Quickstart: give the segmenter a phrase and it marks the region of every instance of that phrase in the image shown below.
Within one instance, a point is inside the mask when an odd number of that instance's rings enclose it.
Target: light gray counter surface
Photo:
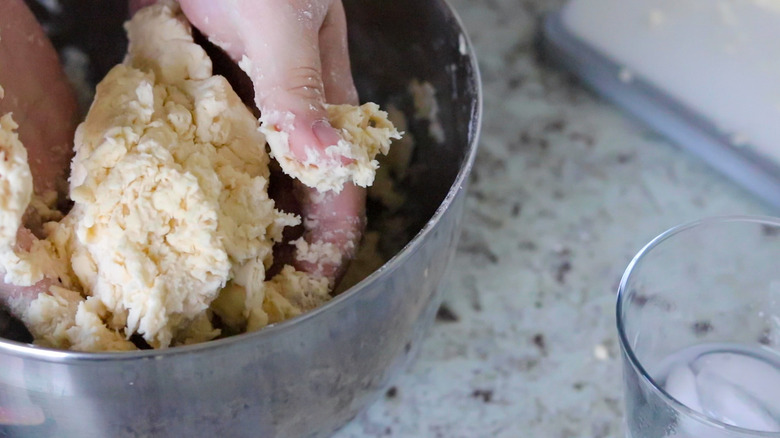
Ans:
[[[621,375],[614,319],[614,303],[618,281],[631,257],[651,238],[673,225],[707,216],[733,214],[773,214],[772,210],[714,171],[628,117],[566,75],[539,61],[534,44],[542,15],[563,5],[562,0],[451,0],[470,34],[480,61],[485,95],[482,140],[468,195],[464,225],[458,253],[442,285],[449,314],[438,319],[414,364],[396,380],[385,396],[335,436],[339,438],[368,437],[623,437]]]

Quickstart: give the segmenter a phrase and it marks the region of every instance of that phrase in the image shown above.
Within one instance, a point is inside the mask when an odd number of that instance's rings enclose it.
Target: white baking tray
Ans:
[[[545,55],[552,61],[573,73],[598,93],[635,116],[685,149],[693,153],[727,176],[776,208],[780,208],[780,163],[765,154],[758,153],[751,145],[736,140],[733,133],[725,133],[714,124],[710,118],[691,110],[663,89],[651,83],[622,64],[601,53],[592,44],[574,35],[566,26],[560,11],[547,16],[544,23],[541,44]],[[780,118],[776,125],[780,130]]]

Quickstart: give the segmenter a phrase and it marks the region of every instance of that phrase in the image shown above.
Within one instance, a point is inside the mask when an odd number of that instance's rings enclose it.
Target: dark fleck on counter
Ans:
[[[708,321],[698,321],[693,324],[692,329],[695,335],[700,337],[705,335],[711,332],[713,328],[712,324]]]
[[[520,214],[522,210],[522,205],[519,203],[515,203],[512,207],[510,213],[512,217],[518,217]]]
[[[625,164],[630,162],[634,159],[635,155],[636,154],[630,153],[618,153],[616,159],[617,163],[621,164]]]
[[[458,322],[460,318],[445,302],[440,307],[437,313],[436,318],[437,321],[446,322]]]
[[[558,283],[563,284],[565,283],[565,278],[567,273],[572,270],[572,266],[569,261],[565,261],[559,265],[556,272],[555,278]]]
[[[777,236],[780,232],[780,227],[775,227],[767,225],[762,225],[762,234],[765,236],[770,236],[768,237]]]
[[[650,300],[650,298],[646,295],[637,294],[635,298],[634,299],[634,303],[640,308],[644,307]]]
[[[537,333],[533,338],[533,342],[543,355],[546,355],[547,351],[545,338],[543,334],[541,333]]]
[[[396,398],[398,394],[398,391],[396,386],[392,386],[387,390],[385,396],[387,397],[385,398],[391,399]]]
[[[532,241],[523,241],[518,244],[518,248],[522,250],[530,251],[534,251],[538,248],[536,244]]]
[[[493,391],[488,389],[477,389],[472,392],[471,396],[474,398],[480,399],[485,403],[489,403],[492,401],[493,395]]]
[[[546,124],[543,129],[546,132],[551,133],[562,132],[565,128],[566,124],[564,120],[560,119],[553,119]]]
[[[583,143],[587,147],[592,147],[595,145],[595,141],[594,136],[578,132],[574,132],[569,135],[569,139],[574,142],[579,142]]]

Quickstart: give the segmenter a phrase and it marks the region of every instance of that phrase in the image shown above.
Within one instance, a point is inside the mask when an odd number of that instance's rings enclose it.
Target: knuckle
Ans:
[[[320,71],[312,67],[299,67],[289,71],[286,80],[286,86],[283,88],[284,92],[309,101],[322,101],[323,95],[323,84]]]

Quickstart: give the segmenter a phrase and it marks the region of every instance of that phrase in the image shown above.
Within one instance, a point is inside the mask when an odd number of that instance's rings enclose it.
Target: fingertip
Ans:
[[[336,129],[325,119],[322,119],[314,122],[312,126],[312,132],[319,142],[318,149],[323,151],[329,147],[338,145],[342,138]],[[345,166],[353,163],[356,160],[343,156],[339,156],[338,159],[340,164]]]
[[[338,254],[338,259],[315,263],[300,259],[298,253],[294,263],[297,269],[319,276],[327,277],[332,288],[337,286],[350,262],[354,258],[361,240],[365,225],[365,205],[366,189],[350,183],[345,184],[342,191],[338,193],[332,192],[320,193],[315,189],[303,186],[298,182],[296,191],[301,205],[301,214],[305,230],[303,238],[309,245],[320,246],[326,245],[335,249]]]
[[[327,155],[326,151],[329,147],[338,145],[342,138],[336,129],[332,127],[326,118],[320,118],[313,121],[305,117],[298,117],[292,125],[286,124],[276,125],[274,129],[280,131],[286,131],[289,135],[288,141],[290,151],[297,160],[303,163],[310,163],[316,165],[349,165],[355,160],[342,156],[337,157],[338,164],[334,163],[334,157]]]
[[[37,239],[33,232],[25,226],[21,226],[17,231],[16,238],[16,247],[24,251],[29,251],[32,246]]]
[[[329,103],[357,105],[359,101],[357,92],[352,75],[349,55],[347,31],[347,21],[342,1],[334,1],[332,4],[319,35],[319,43],[325,94],[326,99]]]
[[[329,146],[336,145],[341,139],[341,137],[338,133],[327,120],[317,120],[312,125],[312,131],[314,135],[318,140],[323,149]]]

